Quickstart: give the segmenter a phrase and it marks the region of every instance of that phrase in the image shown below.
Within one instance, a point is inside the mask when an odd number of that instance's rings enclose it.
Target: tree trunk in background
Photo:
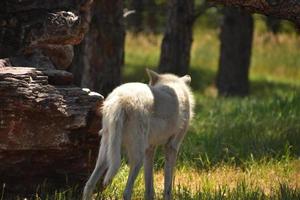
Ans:
[[[267,29],[275,35],[280,31],[281,25],[281,20],[274,17],[266,17],[266,23]]]
[[[253,19],[251,15],[242,10],[235,8],[224,8],[224,20],[221,29],[221,33],[220,37],[221,41],[221,45],[218,74],[217,77],[217,86],[219,95],[226,96],[246,96],[249,92],[249,83],[248,78],[251,55],[252,42],[253,34]]]
[[[162,7],[157,5],[155,1],[156,0],[130,0],[129,3],[128,9],[130,10],[134,10],[135,12],[126,18],[127,24],[127,28],[137,34],[141,32],[154,33],[158,33],[159,31],[159,18],[161,13]]]
[[[174,73],[179,75],[183,75],[187,73],[190,61],[190,53],[192,41],[192,28],[193,24],[194,4],[194,0],[183,1],[179,0],[169,0],[169,6],[167,23],[165,32],[161,47],[161,52],[159,64],[159,72],[169,72]]]
[[[144,4],[144,0],[131,0],[130,5],[130,11],[131,9],[135,10],[135,13],[128,17],[128,23],[129,27],[131,27],[134,33],[138,33],[142,31],[143,29],[143,21],[144,17],[143,15],[145,6]]]
[[[88,33],[81,44],[75,47],[75,57],[71,71],[73,72],[76,83],[83,87],[87,87],[100,93],[106,96],[110,91],[120,84],[121,80],[121,69],[124,63],[124,50],[125,32],[123,20],[123,0],[97,0],[95,3],[94,9],[92,13],[92,19],[90,25],[90,29]]]
[[[155,1],[156,0],[144,0],[145,4],[145,5],[147,9],[145,15],[147,16],[145,16],[146,32],[155,33],[159,33],[159,24],[158,26],[159,19],[158,19],[161,13],[161,11],[163,8],[163,6],[158,6]]]

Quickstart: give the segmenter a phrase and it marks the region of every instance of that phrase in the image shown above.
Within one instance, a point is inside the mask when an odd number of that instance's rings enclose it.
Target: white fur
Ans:
[[[125,147],[129,162],[130,170],[125,190],[123,195],[124,199],[131,199],[131,195],[134,182],[143,163],[144,163],[145,187],[145,199],[154,199],[153,176],[153,156],[157,145],[164,145],[166,157],[165,172],[165,176],[164,199],[171,199],[171,190],[172,186],[173,170],[180,145],[185,135],[190,121],[193,116],[194,100],[188,85],[191,80],[190,76],[178,77],[171,74],[158,74],[150,70],[147,70],[150,80],[150,84],[136,83],[130,83],[124,84],[118,87],[108,96],[103,105],[102,111],[103,117],[103,127],[101,131],[102,138],[96,166],[84,189],[83,200],[87,200],[91,198],[92,192],[99,178],[104,175],[103,186],[107,186],[118,170],[121,163],[121,145]]]

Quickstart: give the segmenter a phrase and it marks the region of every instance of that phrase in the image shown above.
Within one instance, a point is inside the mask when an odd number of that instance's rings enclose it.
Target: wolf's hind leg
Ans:
[[[165,146],[165,154],[166,158],[165,167],[164,173],[165,173],[164,193],[164,199],[167,200],[171,200],[172,198],[172,189],[173,173],[176,162],[177,154],[178,152],[183,139],[186,134],[188,125],[188,123],[186,123],[182,130],[178,132],[178,134],[169,141]]]
[[[166,159],[165,163],[164,174],[165,178],[164,183],[164,199],[167,200],[171,200],[172,198],[172,189],[173,173],[176,161],[177,153],[177,148],[174,148],[174,146],[168,143],[165,147],[165,155]]]
[[[103,134],[101,141],[99,152],[95,168],[93,171],[93,172],[86,184],[84,188],[83,197],[82,199],[85,200],[90,200],[92,195],[93,190],[95,187],[97,183],[97,182],[100,178],[104,174],[107,169],[108,166],[107,165],[106,157],[107,151],[107,142],[108,138],[107,135]]]
[[[142,167],[143,161],[143,155],[140,149],[134,148],[131,147],[128,152],[128,156],[130,168],[129,174],[126,185],[125,190],[123,194],[123,198],[124,200],[128,200],[131,199],[131,198],[133,187],[135,180],[136,179],[141,167]]]
[[[139,172],[142,165],[142,160],[140,160],[130,165],[130,170],[127,182],[124,193],[123,194],[123,199],[126,200],[130,200],[131,198],[133,187],[135,180]]]
[[[154,192],[153,181],[153,160],[155,151],[155,147],[153,146],[149,146],[151,147],[146,148],[145,152],[144,165],[144,170],[145,188],[145,199],[148,200],[153,200],[154,198],[155,190]]]

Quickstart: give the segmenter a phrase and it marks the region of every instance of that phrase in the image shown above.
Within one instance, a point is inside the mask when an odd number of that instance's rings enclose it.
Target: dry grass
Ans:
[[[266,194],[270,194],[273,190],[279,186],[279,183],[283,183],[287,184],[290,188],[300,188],[300,160],[296,160],[289,163],[284,167],[273,164],[254,166],[250,167],[249,169],[243,170],[240,168],[227,165],[223,165],[219,167],[215,167],[209,170],[185,169],[180,169],[176,171],[175,181],[174,185],[176,186],[180,185],[191,189],[191,191],[196,192],[199,188],[204,187],[209,187],[215,189],[226,186],[232,189],[237,186],[237,183],[244,182],[248,185],[252,186],[257,187],[262,190]],[[163,171],[159,170],[155,176],[156,188],[160,191],[162,191],[163,183]]]

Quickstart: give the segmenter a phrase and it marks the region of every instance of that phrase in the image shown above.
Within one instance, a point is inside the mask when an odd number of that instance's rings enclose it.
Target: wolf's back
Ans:
[[[141,83],[127,83],[118,87],[109,95],[104,103],[103,112],[105,114],[112,111],[116,111],[120,108],[115,108],[115,106],[122,107],[125,111],[130,112],[134,112],[145,111],[148,109],[150,109],[153,104],[153,95],[148,85]]]

